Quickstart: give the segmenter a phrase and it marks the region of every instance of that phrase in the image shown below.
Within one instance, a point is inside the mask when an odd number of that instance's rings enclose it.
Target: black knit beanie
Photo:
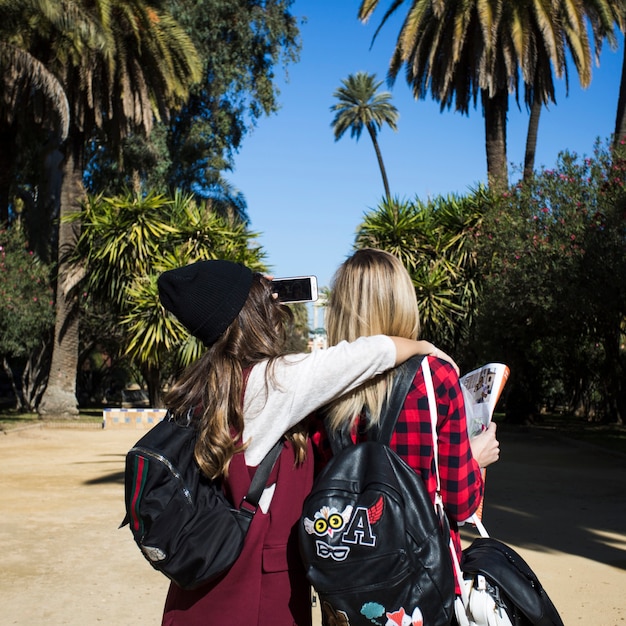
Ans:
[[[167,271],[160,275],[157,281],[160,299],[164,307],[174,315],[189,332],[208,346],[215,342],[235,319],[241,310],[249,294],[253,275],[250,269],[241,264],[223,260],[200,261],[180,268]]]

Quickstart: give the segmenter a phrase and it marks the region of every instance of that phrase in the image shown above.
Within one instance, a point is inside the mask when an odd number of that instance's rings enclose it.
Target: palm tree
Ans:
[[[613,139],[613,144],[614,148],[626,142],[626,40],[624,40],[623,47],[623,54],[622,69],[616,117],[615,128]],[[622,33],[626,33],[626,4],[615,1],[617,17],[617,22]]]
[[[141,0],[97,0],[93,2],[68,0],[62,4],[62,15],[46,15],[43,27],[26,41],[30,50],[58,77],[68,97],[72,117],[67,141],[60,147],[63,153],[58,255],[56,315],[55,333],[49,381],[39,409],[40,415],[77,415],[76,376],[78,357],[78,314],[75,288],[81,277],[80,271],[69,266],[67,258],[74,248],[80,228],[78,222],[68,223],[66,218],[79,211],[84,194],[82,179],[85,163],[86,146],[95,133],[101,133],[114,145],[133,132],[149,134],[156,116],[164,119],[185,100],[190,85],[200,78],[200,63],[190,39],[171,17],[157,11]]]
[[[376,93],[383,81],[377,82],[375,74],[368,74],[364,72],[358,72],[342,80],[342,86],[337,89],[333,95],[339,101],[330,108],[335,112],[335,117],[331,125],[334,130],[335,141],[339,140],[349,128],[351,136],[358,141],[364,128],[368,131],[373,144],[383,180],[386,198],[390,200],[390,190],[386,172],[377,139],[377,133],[385,123],[395,131],[399,115],[396,108],[391,102],[391,94],[387,92]]]
[[[46,146],[49,134],[53,135],[56,143],[64,141],[68,133],[70,113],[68,100],[62,85],[53,73],[22,44],[30,36],[24,32],[24,25],[28,22],[33,30],[39,27],[38,12],[54,12],[55,4],[42,2],[39,9],[32,0],[0,0],[0,223],[6,223],[9,218],[9,203],[18,192],[15,187],[17,164],[24,161],[23,156],[24,150],[15,151],[17,145],[28,145],[28,137],[36,136],[34,143]],[[32,233],[28,233],[31,244],[35,244]]]
[[[471,322],[476,306],[477,291],[476,260],[470,248],[475,230],[489,201],[489,195],[485,187],[479,187],[472,193],[462,197],[457,195],[439,196],[427,201],[384,201],[375,210],[368,212],[358,230],[355,246],[360,248],[369,246],[384,249],[400,259],[411,275],[416,291],[423,335],[456,354],[460,354],[460,345]]]
[[[591,81],[591,70],[593,59],[598,64],[603,41],[606,39],[611,47],[615,47],[617,43],[614,30],[615,25],[618,21],[617,4],[608,0],[581,0],[579,11],[567,11],[560,19],[561,29],[560,49],[557,50],[560,61],[560,69],[556,76],[567,75],[565,48],[569,49],[583,89],[588,87]],[[530,111],[524,161],[523,179],[528,180],[533,175],[539,123],[542,107],[550,101],[556,104],[551,66],[554,61],[545,49],[539,48],[535,71],[535,78],[532,85],[526,85],[525,94],[525,102]],[[584,19],[589,22],[595,43],[593,57]],[[562,13],[566,7],[562,3],[559,8]],[[570,28],[573,21],[576,28]]]
[[[111,312],[123,337],[124,354],[142,373],[147,384],[152,406],[160,406],[161,370],[168,356],[178,351],[178,361],[185,366],[202,353],[202,345],[188,334],[176,320],[166,314],[159,301],[156,280],[160,272],[203,259],[224,258],[242,262],[258,271],[265,271],[260,250],[251,245],[256,234],[250,231],[239,221],[230,220],[197,204],[191,195],[176,194],[173,198],[150,193],[142,196],[130,194],[119,197],[89,196],[81,212],[73,218],[84,225],[72,259],[73,267],[86,267],[85,289],[95,307],[103,307]]]
[[[540,0],[525,2],[482,2],[478,0],[463,2],[424,0],[412,0],[400,32],[390,63],[389,80],[394,82],[401,67],[405,67],[407,80],[416,98],[424,99],[429,92],[441,105],[442,110],[454,104],[457,111],[467,114],[471,103],[476,105],[479,97],[483,109],[488,180],[493,189],[503,189],[508,183],[506,128],[509,94],[518,96],[520,73],[524,83],[538,89],[544,87],[537,74],[538,60],[547,57],[554,65],[556,75],[560,77],[563,65],[563,28],[572,42],[583,37],[580,28],[579,11],[572,10],[573,18],[561,28],[559,19],[571,16],[556,3],[548,4]],[[363,21],[369,20],[380,0],[362,0],[358,16]],[[396,0],[386,12],[374,36],[403,2]]]

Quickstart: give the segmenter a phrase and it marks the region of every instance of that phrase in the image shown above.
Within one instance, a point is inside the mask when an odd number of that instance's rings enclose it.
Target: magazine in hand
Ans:
[[[467,421],[468,432],[470,439],[484,431],[489,427],[495,408],[510,373],[509,367],[501,363],[488,363],[466,374],[460,378],[461,387],[464,399]],[[484,497],[480,503],[478,509],[468,521],[475,524],[479,523],[482,518],[484,502]],[[483,480],[485,477],[485,469],[482,470]]]
[[[473,437],[487,429],[492,418],[496,405],[509,376],[509,367],[501,363],[488,363],[466,374],[460,378],[461,387],[464,397],[469,437]]]

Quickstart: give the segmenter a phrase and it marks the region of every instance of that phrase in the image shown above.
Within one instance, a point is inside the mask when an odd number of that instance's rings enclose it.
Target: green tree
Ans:
[[[68,267],[67,256],[74,248],[79,228],[78,222],[69,223],[65,218],[80,211],[80,203],[84,196],[82,177],[85,165],[86,147],[96,133],[104,133],[112,145],[118,145],[124,137],[134,132],[149,134],[156,115],[165,118],[187,97],[189,85],[199,78],[199,60],[189,38],[170,16],[139,0],[129,2],[100,0],[94,3],[69,1],[62,6],[61,16],[56,15],[35,33],[31,32],[25,43],[62,82],[70,104],[71,118],[68,138],[62,147],[60,221],[58,236],[58,263],[55,332],[49,381],[38,411],[43,415],[75,416],[78,412],[76,397],[76,374],[78,355],[78,317],[75,288],[81,273]],[[30,25],[24,24],[27,33]]]
[[[0,221],[6,223],[15,218],[16,210],[23,201],[23,223],[33,250],[44,260],[49,260],[49,251],[41,242],[46,239],[50,217],[46,217],[39,211],[46,206],[46,198],[52,195],[51,186],[55,183],[47,178],[43,166],[59,143],[66,139],[69,127],[70,111],[66,93],[58,77],[36,55],[34,34],[46,30],[50,22],[60,19],[63,11],[59,3],[34,0],[0,0],[0,121]],[[34,191],[34,180],[38,188]]]
[[[373,144],[381,174],[387,201],[391,198],[388,180],[377,138],[377,134],[384,124],[397,131],[398,111],[391,102],[391,94],[387,92],[377,92],[383,81],[376,81],[376,75],[363,72],[358,72],[350,75],[342,81],[342,85],[332,94],[339,101],[330,108],[336,114],[331,125],[334,131],[335,141],[339,140],[348,129],[357,142],[364,128],[368,131]]]
[[[239,222],[233,223],[198,205],[191,195],[177,194],[172,198],[150,193],[144,196],[129,195],[122,197],[90,196],[81,213],[74,218],[84,225],[76,247],[72,267],[84,267],[86,272],[84,289],[94,310],[110,310],[120,329],[120,350],[142,372],[153,406],[159,406],[163,369],[174,353],[177,365],[186,365],[200,355],[203,347],[174,318],[166,314],[159,301],[156,280],[161,272],[202,259],[221,258],[242,262],[255,270],[264,271],[263,254],[258,246],[254,246],[255,235]]]
[[[386,250],[399,258],[410,273],[416,290],[423,336],[458,356],[467,340],[467,329],[471,323],[476,304],[475,257],[470,250],[473,230],[480,221],[488,193],[486,189],[480,187],[466,197],[455,195],[439,196],[424,202],[418,199],[413,202],[401,201],[384,202],[375,210],[367,213],[357,232],[356,247],[374,247]]]
[[[597,146],[594,158],[582,158],[567,152],[561,154],[554,169],[544,169],[528,183],[520,184],[489,207],[475,238],[477,257],[480,261],[481,293],[473,336],[482,358],[505,361],[511,367],[506,416],[517,421],[535,417],[541,408],[560,406],[592,417],[623,421],[625,402],[624,369],[626,362],[622,335],[626,316],[626,233],[624,218],[626,203],[625,162],[615,158],[605,146]]]
[[[389,79],[394,82],[401,68],[405,67],[407,81],[417,99],[423,99],[430,93],[441,105],[442,110],[454,104],[457,111],[467,115],[471,102],[476,106],[479,95],[485,122],[485,140],[489,186],[502,191],[508,184],[506,125],[510,92],[518,96],[520,74],[525,85],[530,86],[540,100],[548,93],[551,80],[550,62],[554,67],[555,75],[560,76],[563,69],[564,37],[568,39],[571,49],[578,53],[579,41],[584,34],[584,25],[580,18],[580,6],[568,3],[569,10],[559,8],[561,3],[547,3],[537,0],[526,2],[434,2],[430,0],[411,0],[390,62]],[[368,21],[381,0],[362,0],[358,16],[363,21]],[[376,33],[404,1],[392,1]]]
[[[202,79],[192,88],[190,97],[177,116],[172,117],[167,124],[167,153],[161,157],[170,163],[165,175],[168,193],[175,189],[214,200],[234,198],[232,207],[236,209],[241,198],[224,184],[223,173],[232,169],[234,157],[246,135],[261,117],[277,112],[279,91],[275,84],[276,70],[298,60],[300,48],[297,20],[290,10],[292,0],[169,0],[165,4],[190,35],[203,62]]]
[[[44,369],[46,346],[49,342],[54,323],[54,311],[53,292],[49,280],[50,268],[40,262],[29,248],[20,227],[0,228],[0,296],[4,304],[0,308],[0,355],[4,370],[12,384],[18,410],[33,411],[43,392],[45,377]],[[15,372],[20,372],[21,378],[19,388],[15,381]]]
[[[560,17],[557,23],[561,25],[557,41],[558,47],[553,51],[538,46],[538,52],[533,83],[525,85],[525,102],[530,111],[525,152],[523,177],[526,181],[533,175],[539,123],[542,108],[550,101],[556,103],[552,73],[553,64],[558,68],[556,73],[558,77],[567,76],[566,52],[569,51],[579,77],[582,88],[588,87],[591,81],[591,70],[594,58],[598,64],[603,40],[607,39],[612,48],[618,44],[614,32],[615,25],[618,20],[617,4],[608,0],[581,1],[578,5],[560,3],[559,10],[566,15]],[[595,43],[593,56],[586,27],[585,20],[590,24]],[[576,28],[570,28],[573,22]]]
[[[21,159],[15,159],[15,147],[25,141],[33,129],[37,129],[41,143],[45,143],[48,133],[57,133],[59,142],[64,141],[67,136],[69,121],[69,106],[63,87],[54,75],[39,61],[28,52],[6,41],[0,41],[0,222],[8,224],[10,200],[18,194],[14,184]],[[5,7],[3,2],[0,6],[0,15]],[[45,112],[42,116],[42,108]]]

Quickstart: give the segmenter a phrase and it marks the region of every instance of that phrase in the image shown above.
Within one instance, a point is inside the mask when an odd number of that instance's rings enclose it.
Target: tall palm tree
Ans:
[[[26,136],[36,133],[38,145],[45,145],[49,134],[56,135],[56,142],[62,142],[67,138],[70,114],[68,99],[62,85],[53,73],[23,45],[28,36],[22,31],[27,19],[34,30],[38,27],[37,8],[33,0],[0,0],[0,223],[8,222],[11,197],[15,195],[14,183],[17,164],[16,145],[27,144]],[[39,11],[55,11],[52,3],[41,2]]]
[[[377,92],[383,81],[376,81],[376,75],[363,72],[357,72],[342,80],[342,85],[333,94],[339,101],[330,108],[336,114],[331,125],[334,130],[335,141],[339,140],[348,129],[357,142],[364,128],[368,131],[374,147],[384,185],[386,199],[390,199],[390,191],[387,176],[377,138],[377,134],[385,123],[395,131],[399,115],[396,108],[391,102],[391,94],[387,92]]]
[[[536,75],[538,60],[547,56],[553,64],[556,75],[560,77],[563,66],[563,32],[559,19],[570,16],[569,12],[559,10],[560,0],[550,3],[539,0],[512,2],[471,0],[463,3],[449,0],[412,0],[398,37],[389,67],[389,81],[394,82],[401,67],[405,68],[407,80],[417,98],[424,99],[430,91],[443,110],[454,105],[457,111],[467,114],[471,103],[475,106],[480,98],[485,122],[485,139],[489,185],[495,189],[503,189],[508,183],[508,170],[506,140],[506,124],[510,93],[519,98],[520,74],[524,84],[539,88],[543,86]],[[362,0],[358,16],[363,22],[370,18],[381,0]],[[572,19],[567,25],[568,38],[576,39],[582,36],[579,19]],[[384,16],[375,34],[404,1],[395,0]],[[570,2],[572,16],[577,17],[581,7]]]
[[[598,65],[603,41],[606,39],[611,47],[615,47],[617,43],[614,29],[619,20],[617,3],[610,0],[581,0],[577,11],[567,11],[558,19],[561,25],[560,34],[560,48],[559,55],[561,67],[556,76],[564,74],[568,88],[566,58],[562,51],[569,50],[582,87],[587,88],[591,81],[591,70],[594,59]],[[541,54],[537,59],[534,82],[525,88],[525,102],[530,111],[525,152],[523,177],[526,181],[533,175],[539,122],[542,109],[550,101],[556,104],[551,65],[554,61],[541,46],[537,51]],[[594,40],[594,51],[592,55],[585,19],[589,23]],[[560,3],[559,9],[562,13],[570,6]],[[575,28],[570,27],[573,21]]]
[[[626,38],[623,41],[623,54],[622,69],[619,92],[613,141],[614,147],[626,142]],[[617,7],[617,19],[618,25],[622,33],[626,35],[626,3],[618,1],[614,3]]]
[[[102,133],[114,146],[132,132],[148,134],[156,117],[165,118],[185,100],[190,85],[200,78],[200,63],[190,39],[172,18],[140,0],[125,1],[119,0],[65,0],[61,5],[61,14],[49,14],[36,33],[29,32],[29,25],[24,23],[24,31],[29,33],[25,45],[61,82],[70,104],[71,116],[68,138],[60,148],[63,154],[61,166],[62,184],[58,244],[57,309],[51,369],[48,385],[39,409],[41,415],[77,415],[76,374],[78,358],[78,323],[76,287],[81,275],[68,265],[67,256],[74,248],[80,228],[78,223],[68,223],[66,217],[79,211],[84,192],[82,182],[87,144],[96,133]]]

